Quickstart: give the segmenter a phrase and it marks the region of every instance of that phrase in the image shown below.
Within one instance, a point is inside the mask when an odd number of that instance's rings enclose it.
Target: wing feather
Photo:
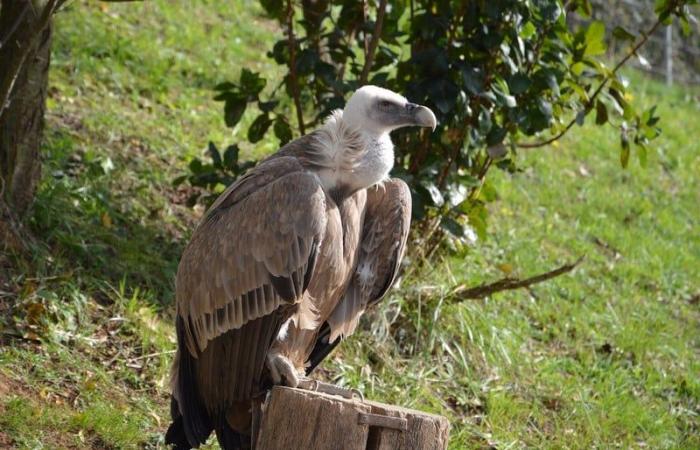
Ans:
[[[330,327],[329,343],[335,342],[337,338],[347,336],[353,332],[366,308],[382,299],[396,278],[404,252],[410,226],[411,208],[410,190],[402,180],[392,178],[382,185],[369,188],[356,269],[343,297],[327,321]]]
[[[325,230],[326,216],[325,194],[316,176],[304,170],[294,158],[284,157],[267,160],[232,186],[219,197],[195,232],[181,259],[177,277],[177,311],[184,318],[186,343],[189,350],[195,357],[203,351],[211,340],[227,331],[240,328],[251,321],[269,314],[284,304],[298,303],[302,298],[309,267],[315,260],[315,253]]]

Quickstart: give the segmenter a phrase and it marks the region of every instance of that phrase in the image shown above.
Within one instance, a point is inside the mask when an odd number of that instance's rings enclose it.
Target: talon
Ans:
[[[300,377],[297,370],[288,358],[280,354],[271,354],[267,356],[267,365],[274,384],[279,385],[283,384],[290,387],[295,388],[299,385]]]
[[[266,358],[266,364],[270,373],[271,378],[274,385],[280,385],[282,381],[281,376],[274,362],[275,355],[268,354]]]
[[[297,387],[297,388],[305,390],[314,391],[318,391],[318,382],[315,380],[308,378],[303,378],[299,380]]]

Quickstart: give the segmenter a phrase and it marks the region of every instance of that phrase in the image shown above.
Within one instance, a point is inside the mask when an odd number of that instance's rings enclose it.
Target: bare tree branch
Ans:
[[[553,270],[534,276],[524,279],[512,278],[508,277],[489,284],[484,284],[472,288],[468,288],[462,284],[453,289],[449,296],[455,298],[459,301],[470,299],[480,299],[501,291],[527,288],[535,284],[543,282],[570,272],[582,262],[584,258],[583,256],[572,263],[566,264]]]
[[[371,68],[373,64],[376,52],[382,32],[383,20],[386,10],[387,0],[380,0],[380,3],[378,7],[377,16],[373,33],[365,59],[364,67],[363,68],[360,79],[360,84],[366,84]]]
[[[287,22],[288,44],[288,48],[290,56],[289,69],[289,82],[295,106],[300,134],[305,136],[305,127],[298,83],[296,68],[296,45],[294,33],[294,8],[292,0],[287,0],[287,9],[286,14]]]
[[[367,0],[361,0],[362,9],[363,17],[363,23],[366,23],[369,15],[369,10]],[[366,58],[369,52],[369,43],[366,31],[363,35],[363,47],[364,53]]]

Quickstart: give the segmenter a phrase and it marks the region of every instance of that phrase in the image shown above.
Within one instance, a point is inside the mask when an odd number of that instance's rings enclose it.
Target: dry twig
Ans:
[[[570,272],[582,262],[584,258],[583,256],[572,263],[566,264],[555,269],[538,275],[523,279],[508,277],[489,284],[483,284],[472,288],[468,288],[463,284],[454,288],[449,296],[455,298],[459,301],[470,299],[480,299],[501,291],[527,288],[535,284],[543,282]]]

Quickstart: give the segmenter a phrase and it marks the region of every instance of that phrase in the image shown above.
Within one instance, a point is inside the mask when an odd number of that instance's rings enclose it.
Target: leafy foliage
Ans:
[[[208,143],[207,155],[211,159],[211,163],[205,163],[198,158],[194,158],[189,165],[190,174],[180,176],[173,181],[176,186],[187,180],[193,186],[206,189],[207,193],[203,195],[195,191],[186,201],[187,206],[193,206],[200,201],[209,204],[213,202],[217,195],[214,191],[217,185],[221,184],[228,185],[247,170],[255,165],[255,161],[239,161],[240,150],[236,144],[229,145],[222,154],[212,141]],[[254,130],[254,123],[250,130]],[[249,131],[249,136],[254,131]]]
[[[646,161],[647,145],[660,133],[655,108],[637,112],[627,91],[628,81],[617,71],[647,41],[647,35],[676,16],[687,22],[688,7],[697,0],[657,0],[658,21],[651,30],[606,29],[605,24],[596,20],[577,30],[566,21],[569,14],[591,18],[592,6],[588,0],[558,1],[456,1],[452,0],[380,1],[374,8],[375,17],[369,17],[365,2],[343,1],[333,7],[329,1],[302,1],[298,8],[289,0],[261,0],[264,9],[286,29],[286,35],[275,44],[268,55],[288,70],[282,83],[293,102],[261,99],[266,80],[244,68],[238,83],[225,83],[217,87],[228,127],[236,125],[249,104],[257,103],[260,114],[248,129],[248,140],[255,144],[271,129],[282,145],[291,138],[291,105],[296,105],[299,131],[316,126],[334,109],[343,107],[346,96],[365,83],[380,85],[404,94],[413,102],[427,105],[435,111],[439,124],[434,133],[399,130],[393,137],[396,149],[395,175],[406,180],[413,191],[415,218],[424,239],[439,243],[441,234],[453,236],[452,244],[463,245],[473,234],[485,238],[488,215],[486,204],[499,195],[484,179],[492,166],[508,171],[516,171],[520,149],[540,147],[556,141],[575,125],[583,125],[593,112],[595,126],[609,124],[620,129],[621,165],[627,167],[633,149],[643,165]],[[628,44],[628,54],[611,69],[606,62],[606,50],[610,39]],[[216,180],[218,167],[216,161],[204,178],[209,185]],[[226,174],[218,180],[226,185],[231,176]]]

